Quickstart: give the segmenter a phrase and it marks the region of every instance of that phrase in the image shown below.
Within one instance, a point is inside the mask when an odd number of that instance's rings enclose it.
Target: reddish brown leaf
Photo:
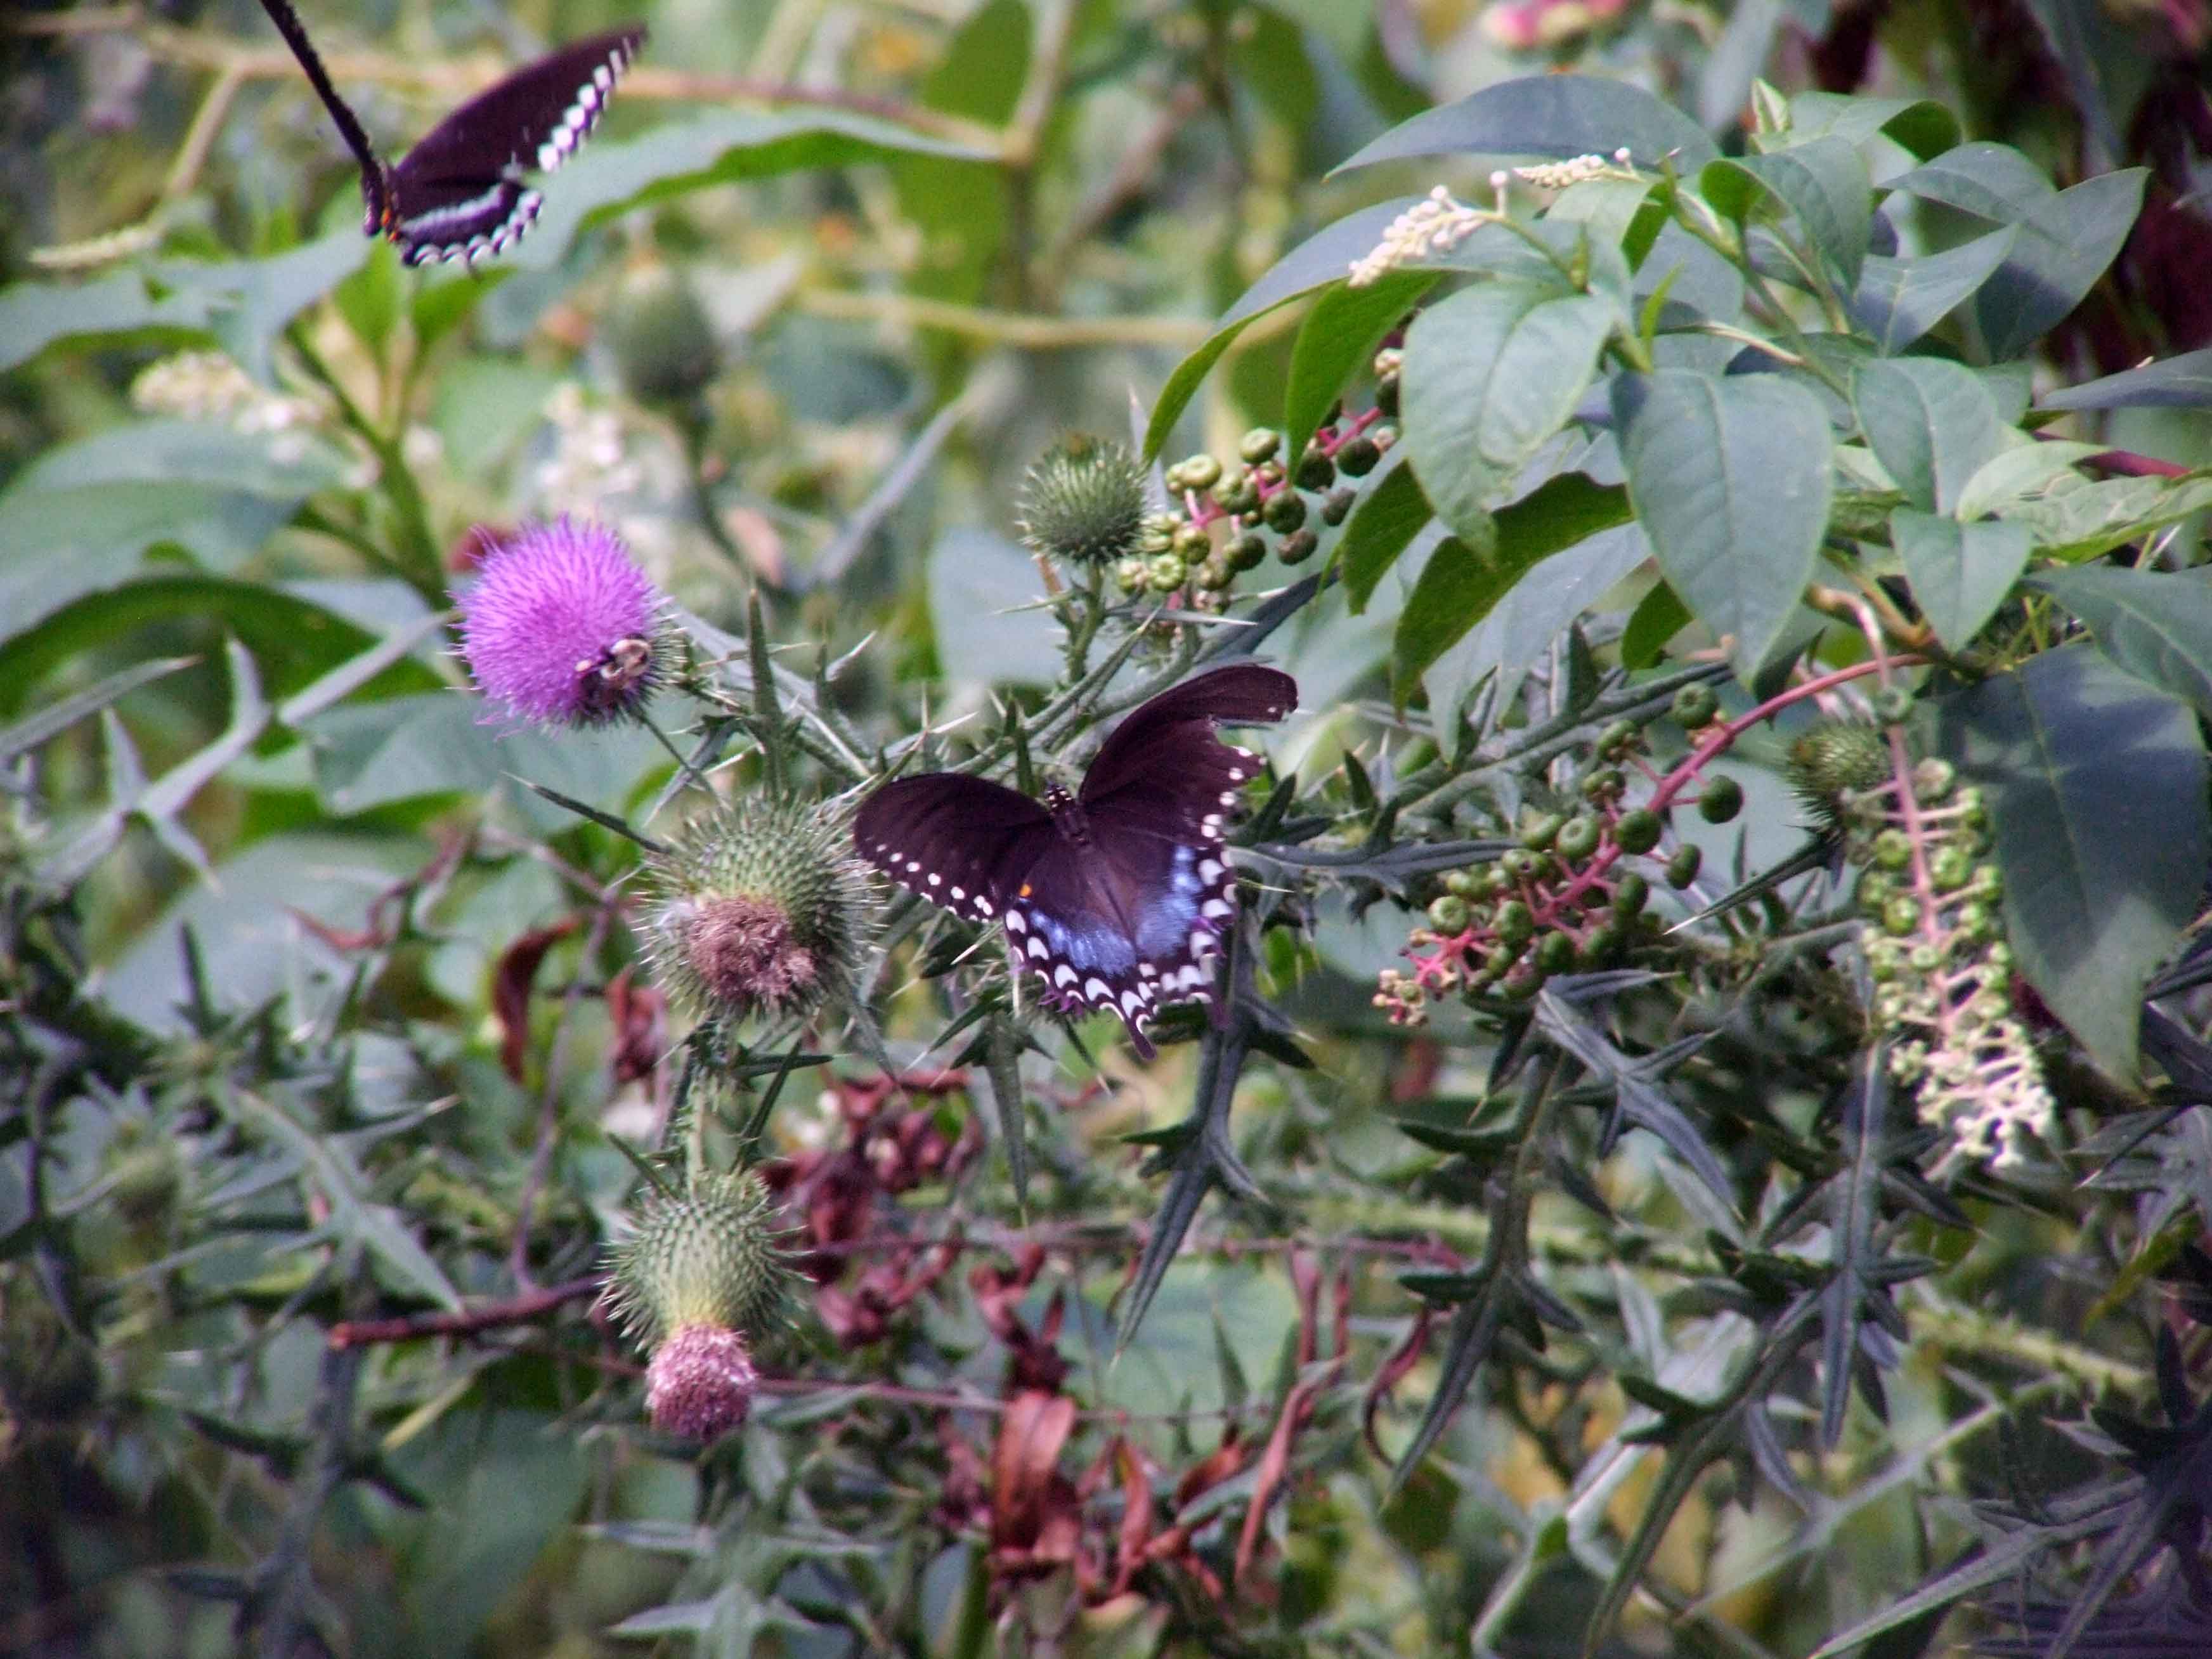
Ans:
[[[1376,1414],[1396,1385],[1413,1369],[1423,1355],[1437,1311],[1431,1304],[1422,1304],[1406,1338],[1379,1368],[1369,1384],[1363,1407],[1363,1431],[1367,1443],[1380,1460],[1390,1461],[1379,1443],[1376,1429]]]
[[[657,988],[633,984],[634,964],[624,967],[606,987],[606,1002],[614,1034],[611,1062],[615,1078],[624,1084],[652,1078],[666,1046],[665,997]]]
[[[1179,1512],[1200,1494],[1240,1474],[1249,1460],[1249,1448],[1242,1442],[1239,1426],[1231,1424],[1215,1451],[1186,1472],[1178,1484],[1174,1497],[1174,1508]]]
[[[1146,1559],[1146,1551],[1151,1540],[1155,1516],[1150,1472],[1143,1457],[1124,1437],[1117,1437],[1113,1444],[1121,1478],[1124,1508],[1117,1538],[1116,1566],[1109,1593],[1117,1595],[1126,1593]]]
[[[530,1002],[535,977],[546,953],[555,943],[577,929],[578,920],[571,916],[547,927],[534,930],[516,939],[501,957],[494,983],[493,1008],[502,1031],[502,1066],[507,1074],[517,1082],[522,1081],[528,1041]]]

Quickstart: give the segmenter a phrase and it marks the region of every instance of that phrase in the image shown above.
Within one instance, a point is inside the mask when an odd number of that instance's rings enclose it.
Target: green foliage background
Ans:
[[[2202,19],[2116,7],[1172,0],[818,0],[647,9],[653,45],[520,246],[483,270],[410,272],[361,234],[350,167],[259,11],[234,1],[144,13],[52,6],[6,19],[0,432],[0,1651],[34,1654],[1222,1653],[2130,1653],[2212,1630],[2199,1579],[2212,1070],[2200,997],[2212,619],[2201,535],[2212,318],[2201,317]],[[1111,1022],[1042,1019],[969,931],[887,905],[873,1009],[913,1094],[886,1091],[866,1022],[739,1033],[714,1156],[769,1152],[814,1284],[746,1430],[704,1449],[653,1435],[592,1278],[701,1051],[658,1018],[623,915],[635,846],[684,782],[650,736],[487,725],[444,629],[471,532],[570,510],[614,524],[681,609],[695,666],[663,721],[740,792],[786,744],[799,793],[840,799],[907,763],[1073,764],[1107,720],[1197,660],[1257,650],[1302,687],[1237,841],[1248,884],[1225,1024],[1185,1022],[1141,1069]],[[1315,488],[1307,559],[1273,530],[1217,618],[1051,574],[1018,540],[1023,471],[1070,429],[1231,464],[1255,426],[1287,459],[1382,430],[1388,455]],[[307,20],[391,148],[511,61],[621,19],[592,0],[492,14],[414,1]],[[1883,929],[1969,951],[2051,1103],[2023,1157],[1962,1152],[1958,1125],[1994,1097],[1984,1053],[1940,1111],[1884,1001]],[[1789,753],[1816,709],[1865,722],[1933,809],[1973,788],[1972,890],[1927,873],[1945,840],[1893,802],[1767,884],[1806,839]],[[1416,1024],[1377,989],[1498,903],[1462,878],[1528,856],[1553,956],[1545,972],[1427,974]],[[1440,183],[1468,234],[1356,286],[1348,275]],[[1551,885],[1634,868],[1652,887],[1662,932]],[[1836,864],[1905,870],[1865,915]],[[1641,805],[1673,812],[1653,855],[1614,832]]]

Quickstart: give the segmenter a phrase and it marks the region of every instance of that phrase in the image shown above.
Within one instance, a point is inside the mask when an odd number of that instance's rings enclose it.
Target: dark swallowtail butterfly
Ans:
[[[1140,1025],[1167,1003],[1213,1000],[1212,959],[1234,911],[1234,875],[1224,854],[1224,820],[1260,764],[1252,754],[1217,739],[1215,723],[1278,721],[1297,707],[1296,681],[1278,670],[1243,663],[1205,672],[1152,699],[1130,714],[1106,739],[1074,795],[1054,785],[1042,802],[975,776],[940,773],[889,782],[864,801],[854,820],[854,845],[861,855],[908,890],[969,920],[1001,925],[1015,962],[1044,981],[1046,997],[1064,1012],[1104,1008],[1119,1014],[1144,1059],[1155,1054]]]
[[[289,0],[262,0],[262,4],[295,56],[360,166],[366,209],[365,234],[386,237],[398,246],[407,264],[497,254],[519,238],[538,214],[542,198],[525,182],[527,171],[552,172],[575,152],[592,129],[647,33],[638,25],[573,43],[520,69],[453,112],[393,165],[379,157],[355,113],[339,96]]]

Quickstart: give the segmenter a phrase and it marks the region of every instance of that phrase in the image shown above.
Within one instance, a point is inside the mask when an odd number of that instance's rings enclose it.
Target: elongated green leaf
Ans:
[[[1936,201],[1997,223],[2015,223],[2026,219],[2058,194],[2047,176],[2015,148],[1988,141],[1972,141],[1955,147],[1889,182],[1887,187]]]
[[[1347,521],[1338,549],[1348,607],[1354,615],[1363,612],[1381,580],[1421,530],[1433,520],[1433,512],[1412,468],[1403,464],[1401,452],[1391,456],[1392,465],[1377,477],[1359,501]]]
[[[1627,491],[1618,486],[1599,485],[1581,473],[1568,473],[1548,481],[1522,500],[1501,509],[1494,515],[1494,539],[1486,551],[1474,549],[1454,537],[1434,550],[1401,613],[1393,645],[1393,690],[1401,702],[1439,656],[1483,618],[1520,580],[1542,561],[1599,532],[1630,522]]]
[[[1632,669],[1647,669],[1658,664],[1667,643],[1694,618],[1668,584],[1662,580],[1638,603],[1624,628],[1620,647],[1624,665]]]
[[[1563,160],[1589,154],[1609,155],[1626,146],[1635,162],[1648,168],[1671,154],[1686,173],[1700,168],[1717,153],[1708,134],[1684,112],[1625,81],[1572,75],[1547,75],[1517,78],[1486,88],[1457,102],[1420,113],[1370,143],[1334,169],[1339,173],[1384,161],[1445,154],[1540,156]]]
[[[710,186],[809,168],[835,167],[910,155],[994,163],[996,153],[930,137],[890,121],[842,111],[771,113],[714,112],[663,125],[627,143],[604,143],[587,148],[562,169],[558,190],[549,191],[535,228],[509,256],[509,263],[522,269],[550,269],[560,262],[578,230],[619,212]]]
[[[1941,641],[1952,650],[1962,650],[1985,623],[2018,579],[2033,548],[2025,527],[1998,520],[1962,525],[1950,517],[1899,507],[1891,517],[1893,543],[1903,563],[1915,599]]]
[[[1960,138],[1959,117],[1945,105],[1932,100],[1844,95],[1817,91],[1799,93],[1790,100],[1790,126],[1785,137],[1786,147],[1831,134],[1862,146],[1878,134],[1887,137],[1923,161],[1956,146]]]
[[[2008,507],[2023,499],[2040,494],[2063,480],[2077,483],[2084,482],[2074,470],[2081,462],[2100,452],[2099,446],[2062,441],[2043,441],[2000,448],[1969,477],[1951,507],[1954,516],[1969,521]]]
[[[2206,763],[2196,720],[2185,702],[2149,689],[2085,646],[2045,652],[1942,704],[1942,746],[1987,798],[2003,883],[2008,937],[2023,973],[2101,1068],[2123,1079],[2135,1076],[2142,988],[2193,915],[2212,842],[2207,822]]]
[[[1700,190],[1717,210],[1740,221],[1748,216],[1762,194],[1797,221],[1815,249],[1842,273],[1847,285],[1856,285],[1868,251],[1873,210],[1872,185],[1866,163],[1854,145],[1843,137],[1816,137],[1778,152],[1713,161],[1699,175]]]
[[[139,664],[106,677],[94,685],[45,708],[0,732],[0,765],[35,747],[90,714],[106,708],[141,686],[192,665],[196,658],[174,658]]]
[[[1600,350],[1620,314],[1613,304],[1594,295],[1560,295],[1557,286],[1500,279],[1464,289],[1423,312],[1407,335],[1401,384],[1403,437],[1412,465],[1438,514],[1461,538],[1474,541],[1487,504],[1566,422],[1588,386]]]
[[[1826,526],[1832,487],[1830,424],[1815,394],[1770,375],[1714,378],[1687,370],[1663,369],[1648,375],[1621,375],[1615,380],[1613,401],[1632,501],[1668,580],[1680,599],[1717,634],[1729,637],[1739,674],[1753,673],[1790,620],[1814,567]]]
[[[1973,474],[2002,447],[2004,435],[1993,398],[1978,376],[1961,366],[1930,357],[1875,360],[1862,365],[1852,381],[1853,402],[1864,436],[1884,467],[1912,503],[1925,511],[1949,513]]]
[[[2172,574],[2086,565],[2076,568],[2040,572],[2028,578],[2028,584],[2051,594],[2089,628],[2100,649],[2119,668],[2160,690],[2189,702],[2212,718],[2212,578],[2201,569]]]
[[[1283,419],[1288,458],[1299,457],[1348,380],[1369,362],[1385,336],[1411,313],[1418,302],[1440,278],[1440,271],[1414,270],[1389,273],[1364,287],[1340,286],[1325,289],[1304,318],[1291,353]]]
[[[2048,393],[2037,399],[2038,408],[2061,410],[2096,410],[2130,407],[2212,408],[2212,348],[2206,348]]]
[[[2094,177],[2060,193],[2024,221],[2022,237],[1993,277],[1976,294],[1975,309],[1988,350],[1997,360],[2019,355],[2071,313],[2115,259],[2136,222],[2148,172],[2138,167]]]
[[[1854,319],[1865,329],[1885,355],[1893,355],[1917,341],[1972,296],[1996,273],[2021,234],[2016,226],[2007,226],[1942,252],[1914,258],[1867,257],[1849,307]]]
[[[1172,371],[1157,401],[1145,435],[1144,450],[1147,460],[1157,454],[1205,377],[1241,332],[1261,315],[1317,289],[1345,281],[1353,263],[1374,249],[1389,223],[1420,198],[1406,198],[1379,204],[1332,223],[1284,257],[1239,298],[1216,323],[1214,334]]]

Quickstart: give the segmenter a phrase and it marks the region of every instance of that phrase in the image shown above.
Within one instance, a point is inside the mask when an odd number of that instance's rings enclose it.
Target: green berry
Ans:
[[[1744,794],[1740,783],[1733,778],[1723,775],[1717,775],[1706,779],[1698,801],[1699,813],[1706,822],[1718,825],[1732,821],[1741,811],[1744,804]]]
[[[1913,706],[1911,693],[1902,687],[1891,686],[1880,689],[1869,698],[1869,705],[1876,720],[1886,726],[1900,724],[1910,717]]]
[[[1336,468],[1346,476],[1356,478],[1366,476],[1379,464],[1382,452],[1374,438],[1366,434],[1359,434],[1347,441],[1338,450],[1335,458]]]
[[[1972,878],[1972,863],[1966,853],[1956,845],[1938,848],[1931,855],[1929,861],[1929,876],[1939,890],[1950,891],[1965,886]]]
[[[1545,934],[1535,945],[1534,959],[1537,967],[1548,974],[1566,973],[1575,966],[1577,951],[1575,941],[1567,933],[1551,932]]]
[[[1854,899],[1861,909],[1869,915],[1878,914],[1897,889],[1890,874],[1878,867],[1870,866],[1861,873],[1854,890]]]
[[[1492,921],[1493,930],[1502,943],[1516,948],[1524,944],[1533,936],[1534,930],[1534,913],[1526,902],[1518,899],[1509,899],[1498,904]]]
[[[1448,873],[1444,879],[1446,888],[1449,892],[1463,898],[1473,899],[1481,896],[1481,886],[1474,872],[1467,870],[1456,870]]]
[[[1170,541],[1171,550],[1187,562],[1204,557],[1211,551],[1212,539],[1206,528],[1194,524],[1187,523],[1178,527]]]
[[[1386,417],[1395,417],[1400,413],[1401,378],[1394,374],[1378,380],[1376,388],[1375,403],[1376,409]]]
[[[1316,532],[1310,529],[1300,529],[1283,538],[1277,550],[1277,556],[1285,565],[1294,565],[1302,562],[1317,550],[1319,539]]]
[[[1626,789],[1626,775],[1617,768],[1604,768],[1587,775],[1581,780],[1579,788],[1583,799],[1594,805],[1599,805],[1617,799]]]
[[[1904,831],[1893,828],[1883,830],[1875,837],[1872,846],[1872,857],[1879,866],[1892,872],[1905,870],[1912,862],[1913,847],[1910,838]]]
[[[1902,938],[1913,933],[1920,927],[1922,914],[1919,901],[1911,894],[1900,893],[1893,896],[1883,905],[1881,920],[1883,930],[1891,936]]]
[[[1609,762],[1616,762],[1643,748],[1641,726],[1634,720],[1620,720],[1611,723],[1601,731],[1595,744],[1595,750],[1599,758]]]
[[[1540,813],[1525,819],[1516,836],[1521,848],[1531,851],[1541,851],[1551,848],[1566,821],[1559,813]]]
[[[1650,890],[1649,881],[1639,872],[1630,871],[1620,875],[1613,882],[1610,908],[1616,917],[1633,916],[1642,912],[1648,902]]]
[[[1270,460],[1278,453],[1281,441],[1280,434],[1270,428],[1256,428],[1247,432],[1239,445],[1240,454],[1248,464],[1256,465]]]
[[[1466,900],[1457,896],[1448,893],[1433,901],[1428,907],[1426,914],[1431,923],[1441,933],[1457,934],[1467,930],[1470,917],[1470,908]]]
[[[1218,592],[1229,587],[1233,582],[1235,572],[1220,555],[1216,554],[1204,559],[1196,567],[1193,575],[1193,582],[1201,592]]]
[[[1318,448],[1310,448],[1300,459],[1294,474],[1296,484],[1302,489],[1315,492],[1326,490],[1335,482],[1336,466],[1329,455]]]
[[[1709,724],[1718,712],[1718,696],[1711,687],[1704,684],[1693,684],[1680,688],[1672,700],[1669,711],[1671,719],[1686,729],[1693,729]]]
[[[1210,453],[1200,453],[1187,458],[1181,465],[1186,488],[1194,490],[1203,491],[1210,489],[1222,478],[1223,470],[1218,460]]]
[[[1584,939],[1580,956],[1582,965],[1595,968],[1618,957],[1624,946],[1626,937],[1620,927],[1609,924],[1600,926],[1590,930]]]
[[[1646,808],[1638,808],[1623,814],[1614,823],[1613,832],[1614,841],[1625,853],[1634,854],[1648,853],[1656,847],[1662,835],[1664,824],[1658,814]]]
[[[1261,508],[1262,520],[1269,528],[1282,535],[1299,530],[1305,523],[1308,514],[1307,505],[1302,498],[1293,492],[1285,490],[1271,496]]]
[[[1188,568],[1185,561],[1180,555],[1171,552],[1158,556],[1149,562],[1147,572],[1149,584],[1155,592],[1166,593],[1179,590],[1187,580]]]
[[[1559,830],[1553,846],[1559,855],[1571,863],[1578,863],[1592,856],[1602,842],[1602,825],[1594,817],[1584,813],[1570,819]]]
[[[1912,782],[1916,799],[1921,805],[1938,805],[1950,796],[1956,786],[1956,769],[1951,763],[1940,757],[1932,757],[1919,763],[1913,769]]]
[[[1510,882],[1518,883],[1532,879],[1537,866],[1537,854],[1525,847],[1515,847],[1505,850],[1497,860],[1497,869]]]
[[[1250,570],[1259,565],[1266,556],[1267,544],[1263,538],[1256,533],[1249,532],[1237,536],[1225,545],[1222,556],[1231,569],[1239,572]]]
[[[1668,863],[1665,874],[1669,885],[1677,890],[1686,889],[1697,879],[1702,860],[1702,849],[1693,842],[1680,848]]]
[[[1349,514],[1357,500],[1357,493],[1350,488],[1335,489],[1326,496],[1320,507],[1320,516],[1324,523],[1333,526],[1341,523]]]

